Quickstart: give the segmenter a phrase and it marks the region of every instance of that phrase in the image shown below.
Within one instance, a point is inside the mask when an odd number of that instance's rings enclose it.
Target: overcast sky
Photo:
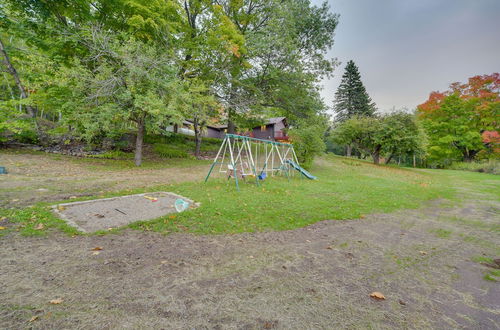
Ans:
[[[336,69],[334,78],[323,82],[324,87],[322,95],[330,107],[347,61],[351,59],[358,65],[362,79],[369,94],[380,110],[385,111],[395,108],[407,107],[411,109],[424,102],[431,91],[446,89],[450,83],[457,81],[466,81],[468,77],[480,74],[488,74],[500,71],[500,0],[329,0],[331,12],[340,14],[340,21],[336,31],[335,43],[329,55],[337,58],[342,64]],[[324,1],[312,0],[316,5]]]

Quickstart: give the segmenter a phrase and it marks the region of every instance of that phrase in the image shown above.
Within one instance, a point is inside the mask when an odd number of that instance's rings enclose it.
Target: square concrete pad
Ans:
[[[198,206],[191,200],[181,196],[168,192],[155,192],[148,193],[85,201],[60,204],[53,206],[54,211],[70,225],[83,232],[94,232],[100,230],[105,230],[122,226],[138,221],[154,219],[172,213],[177,213],[174,204],[177,199],[182,199],[190,203],[190,208]]]

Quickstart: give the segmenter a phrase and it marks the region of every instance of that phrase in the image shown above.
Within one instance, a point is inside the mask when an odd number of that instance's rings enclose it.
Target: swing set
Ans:
[[[206,183],[213,172],[214,168],[219,167],[218,172],[226,176],[227,180],[234,178],[237,189],[239,190],[239,179],[247,182],[248,179],[255,180],[255,185],[260,186],[260,181],[265,180],[269,176],[285,176],[289,179],[294,173],[293,168],[304,176],[310,179],[317,179],[312,175],[300,166],[292,144],[260,139],[232,134],[226,134],[215,158],[205,179]]]

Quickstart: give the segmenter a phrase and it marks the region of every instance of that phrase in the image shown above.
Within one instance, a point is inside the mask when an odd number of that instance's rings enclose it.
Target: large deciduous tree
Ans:
[[[500,125],[500,73],[495,73],[490,75],[486,75],[471,77],[466,84],[456,83],[450,84],[450,89],[444,92],[432,92],[427,101],[418,106],[418,114],[429,137],[429,161],[441,165],[446,165],[455,160],[472,161],[488,144],[483,139],[482,134],[486,131],[499,131]]]
[[[372,157],[374,163],[379,164],[381,156],[385,155],[387,164],[395,155],[404,156],[416,154],[423,154],[425,151],[425,135],[418,125],[414,115],[399,111],[388,115],[368,117],[366,116],[355,116],[338,124],[332,135],[334,142],[345,145],[350,144]]]

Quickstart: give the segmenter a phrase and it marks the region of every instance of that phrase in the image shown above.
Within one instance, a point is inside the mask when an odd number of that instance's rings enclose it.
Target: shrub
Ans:
[[[488,161],[472,162],[469,163],[465,162],[455,162],[450,165],[448,169],[461,170],[479,172],[489,173],[496,174],[500,174],[500,160],[486,160]]]
[[[300,163],[303,168],[309,169],[313,162],[315,156],[325,151],[325,144],[322,139],[323,132],[320,127],[310,126],[312,127],[305,127],[297,129],[290,130],[289,134],[292,139],[294,147],[295,152]]]
[[[157,153],[160,157],[165,158],[188,158],[190,157],[186,150],[178,148],[177,146],[160,143],[157,143],[153,145],[153,149],[155,153]]]
[[[135,156],[131,153],[124,152],[120,150],[112,150],[103,153],[89,156],[90,157],[94,158],[111,159],[131,159]]]

